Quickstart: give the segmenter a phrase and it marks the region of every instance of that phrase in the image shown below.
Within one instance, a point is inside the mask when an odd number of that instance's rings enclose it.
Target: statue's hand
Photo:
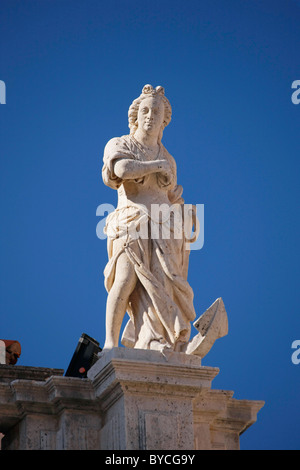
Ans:
[[[172,176],[172,170],[171,166],[167,160],[159,160],[157,161],[158,165],[158,173],[159,173],[163,176],[168,178]]]
[[[160,167],[157,172],[157,182],[160,187],[168,187],[171,183],[173,179],[173,173],[172,168],[170,164],[167,160],[160,160],[159,163],[159,167]]]

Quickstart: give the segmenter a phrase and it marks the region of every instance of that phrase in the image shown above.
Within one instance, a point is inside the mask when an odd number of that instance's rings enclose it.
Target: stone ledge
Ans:
[[[20,379],[29,380],[43,381],[47,380],[50,376],[62,376],[64,372],[64,369],[48,368],[37,367],[23,366],[16,366],[4,365],[0,364],[0,382],[10,382],[14,380]]]
[[[70,450],[91,449],[162,450],[239,449],[239,435],[256,421],[257,413],[265,402],[246,400],[236,400],[232,391],[211,389],[211,382],[219,372],[218,368],[202,366],[200,358],[180,353],[162,353],[155,351],[115,348],[100,354],[99,359],[90,370],[86,379],[64,377],[61,369],[7,366],[0,366],[0,432],[5,434],[2,443],[2,449],[66,449]]]

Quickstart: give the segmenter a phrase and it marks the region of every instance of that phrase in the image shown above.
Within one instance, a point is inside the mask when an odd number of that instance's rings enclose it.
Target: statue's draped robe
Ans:
[[[165,190],[173,210],[164,212],[163,219],[159,220],[155,212],[144,206],[127,199],[122,179],[116,176],[113,171],[115,161],[121,158],[145,161],[145,154],[137,142],[130,135],[111,139],[106,146],[104,152],[102,175],[105,184],[118,191],[118,208],[107,217],[106,228],[109,261],[104,271],[106,289],[109,292],[115,280],[115,270],[117,259],[124,251],[134,266],[138,281],[126,307],[130,318],[124,330],[122,342],[125,346],[146,349],[160,349],[165,346],[180,352],[180,346],[189,341],[190,333],[190,322],[196,318],[193,303],[193,292],[187,280],[189,251],[186,247],[186,241],[183,235],[183,224],[180,216],[183,212],[182,188],[176,183],[176,165],[174,160],[161,143],[159,159],[167,159],[172,169],[172,176],[168,177],[156,173],[156,187]],[[144,185],[149,175],[133,181],[138,185]],[[137,231],[148,234],[148,237],[136,236]],[[170,232],[171,237],[165,237],[161,234]],[[117,244],[113,244],[121,238],[125,242]],[[150,237],[155,232],[157,238]],[[157,236],[159,229],[164,231]],[[174,229],[177,234],[174,238]]]

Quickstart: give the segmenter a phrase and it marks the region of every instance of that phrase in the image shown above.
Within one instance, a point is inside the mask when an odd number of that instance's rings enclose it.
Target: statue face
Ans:
[[[163,100],[157,97],[150,97],[144,99],[141,103],[139,107],[138,116],[138,129],[147,133],[153,134],[153,135],[157,134],[158,135],[164,121],[164,105]]]

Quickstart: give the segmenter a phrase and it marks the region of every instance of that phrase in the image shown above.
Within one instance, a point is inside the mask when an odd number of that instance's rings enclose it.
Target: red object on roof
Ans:
[[[1,340],[5,343],[6,353],[6,364],[9,365],[14,365],[18,362],[17,361],[21,354],[21,346],[19,342],[15,340],[3,340],[5,339]]]

